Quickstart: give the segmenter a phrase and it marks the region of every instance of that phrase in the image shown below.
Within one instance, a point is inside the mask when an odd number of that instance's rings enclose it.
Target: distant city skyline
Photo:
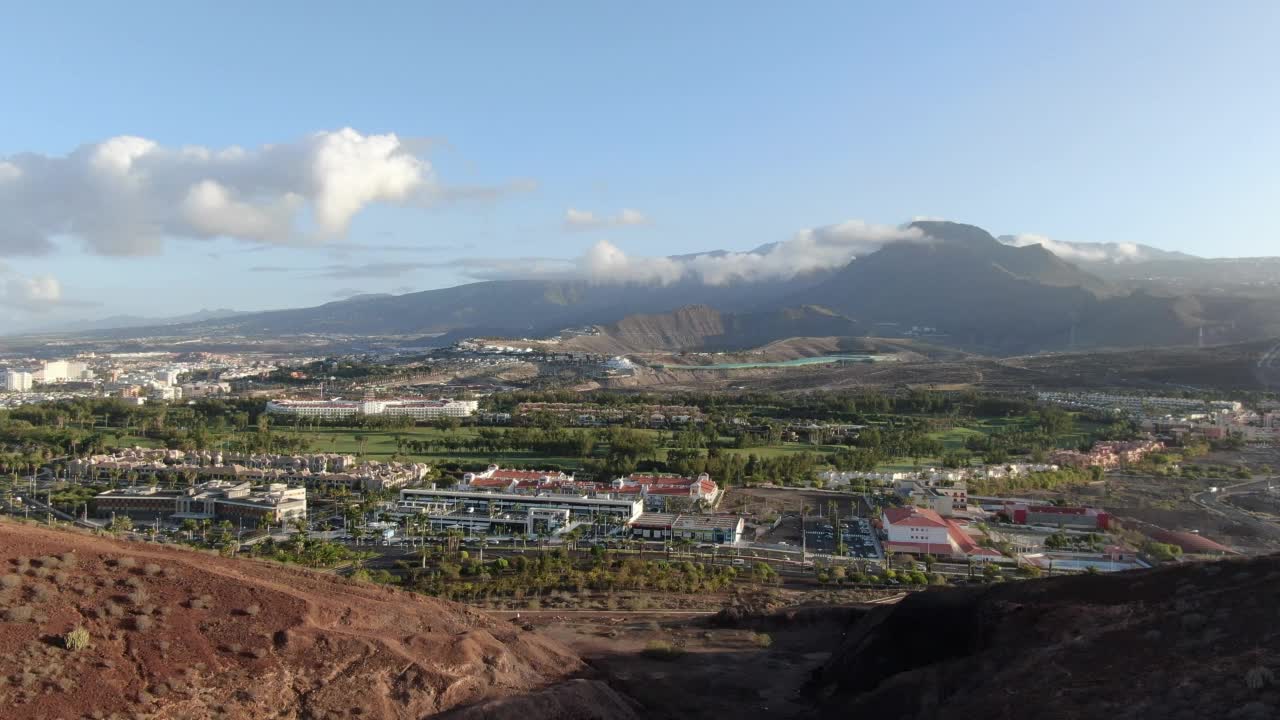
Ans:
[[[571,273],[661,283],[677,272],[664,256],[785,243],[771,262],[725,262],[701,270],[707,282],[801,271],[908,236],[900,228],[919,215],[972,223],[999,235],[1038,235],[1051,241],[1136,243],[1209,257],[1280,255],[1280,239],[1270,216],[1280,195],[1280,96],[1274,91],[1280,6],[1273,3],[1097,2],[1045,5],[912,3],[870,8],[848,3],[548,4],[387,4],[358,12],[336,3],[211,3],[186,6],[143,2],[117,7],[26,5],[5,10],[12,32],[0,54],[9,75],[0,116],[0,317],[13,329],[123,314],[165,318],[211,307],[251,310],[315,305],[355,294],[426,290],[484,278]]]

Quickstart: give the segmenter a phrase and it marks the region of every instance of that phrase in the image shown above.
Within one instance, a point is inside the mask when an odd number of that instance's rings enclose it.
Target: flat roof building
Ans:
[[[433,400],[408,398],[404,399],[381,399],[347,400],[338,398],[330,400],[299,400],[281,399],[269,401],[265,407],[268,413],[327,419],[336,419],[361,415],[378,415],[408,417],[418,420],[427,420],[445,417],[467,417],[475,413],[478,408],[478,401],[445,399]]]
[[[642,503],[639,499],[601,498],[569,494],[525,494],[502,492],[490,492],[462,489],[409,488],[401,490],[398,511],[407,514],[426,514],[434,527],[448,527],[454,524],[465,527],[498,528],[505,525],[523,525],[533,528],[539,521],[545,524],[562,520],[562,525],[577,522],[623,527],[629,524],[642,513]]]
[[[644,539],[685,539],[699,543],[732,544],[740,541],[744,527],[744,519],[740,516],[724,514],[708,515],[661,513],[644,513],[631,523],[632,535]]]
[[[248,482],[239,483],[212,481],[190,488],[164,488],[149,486],[136,486],[105,491],[94,498],[94,511],[98,518],[121,514],[137,520],[164,520],[177,522],[188,519],[220,521],[229,520],[247,527],[282,524],[294,519],[306,517],[306,490],[281,484],[254,487]]]

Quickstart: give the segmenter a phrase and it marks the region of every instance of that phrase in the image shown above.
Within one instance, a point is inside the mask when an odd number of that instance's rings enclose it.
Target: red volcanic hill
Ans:
[[[384,587],[359,584],[302,569],[10,523],[0,521],[0,717],[10,720],[69,718],[237,719],[242,718],[417,718],[454,711],[471,718],[635,718],[633,705],[590,676],[582,660],[563,645],[466,607]],[[64,635],[78,626],[88,631],[89,647],[69,650]]]

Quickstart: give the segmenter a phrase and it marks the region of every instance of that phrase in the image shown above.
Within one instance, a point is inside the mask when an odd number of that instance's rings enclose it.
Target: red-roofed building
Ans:
[[[485,471],[463,474],[463,486],[476,490],[492,491],[525,494],[560,494],[593,495],[605,488],[601,483],[576,481],[572,475],[568,475],[560,471],[546,471],[503,469],[491,464]]]
[[[718,499],[720,490],[717,484],[705,473],[693,478],[674,475],[646,474],[635,473],[625,478],[614,479],[608,491],[621,496],[636,496],[645,498],[646,507],[664,508],[671,504],[669,500],[683,501],[690,504],[700,502],[710,505]]]
[[[1000,552],[979,546],[957,523],[941,516],[935,510],[912,507],[893,507],[884,509],[881,520],[886,536],[885,550],[889,553],[928,554],[935,556],[989,560],[1001,557]]]

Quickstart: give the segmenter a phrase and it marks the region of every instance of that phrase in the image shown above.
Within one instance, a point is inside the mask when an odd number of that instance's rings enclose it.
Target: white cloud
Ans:
[[[61,283],[53,275],[44,274],[28,277],[10,277],[2,282],[3,291],[0,295],[0,304],[31,312],[45,312],[53,309],[63,302]]]
[[[927,236],[917,228],[872,224],[856,220],[800,231],[789,239],[752,252],[726,252],[673,257],[631,256],[614,244],[603,240],[595,243],[580,257],[572,261],[538,258],[511,260],[468,259],[441,264],[458,268],[474,279],[538,278],[583,279],[599,284],[628,283],[668,285],[684,280],[692,280],[714,285],[787,279],[810,272],[841,267],[857,256],[872,252],[891,242],[928,242]]]
[[[1003,236],[999,239],[1007,244],[1019,247],[1039,245],[1061,258],[1070,262],[1116,263],[1137,262],[1146,259],[1146,254],[1138,244],[1126,242],[1116,243],[1079,243],[1055,240],[1043,235],[1027,233],[1010,236]]]
[[[564,226],[566,230],[588,230],[612,227],[634,226],[646,224],[650,221],[647,216],[638,210],[623,207],[615,216],[598,216],[592,211],[568,208],[564,217]]]
[[[443,188],[429,162],[416,156],[395,134],[368,135],[346,128],[315,133],[296,141],[255,148],[166,147],[146,138],[123,136],[80,147],[64,156],[20,154],[0,159],[0,255],[40,254],[52,251],[54,238],[69,237],[79,240],[92,252],[111,255],[156,254],[167,237],[198,239],[225,236],[263,244],[318,244],[344,236],[352,219],[365,208],[380,203],[423,205],[463,198],[483,198],[529,188],[528,181],[497,187]]]

